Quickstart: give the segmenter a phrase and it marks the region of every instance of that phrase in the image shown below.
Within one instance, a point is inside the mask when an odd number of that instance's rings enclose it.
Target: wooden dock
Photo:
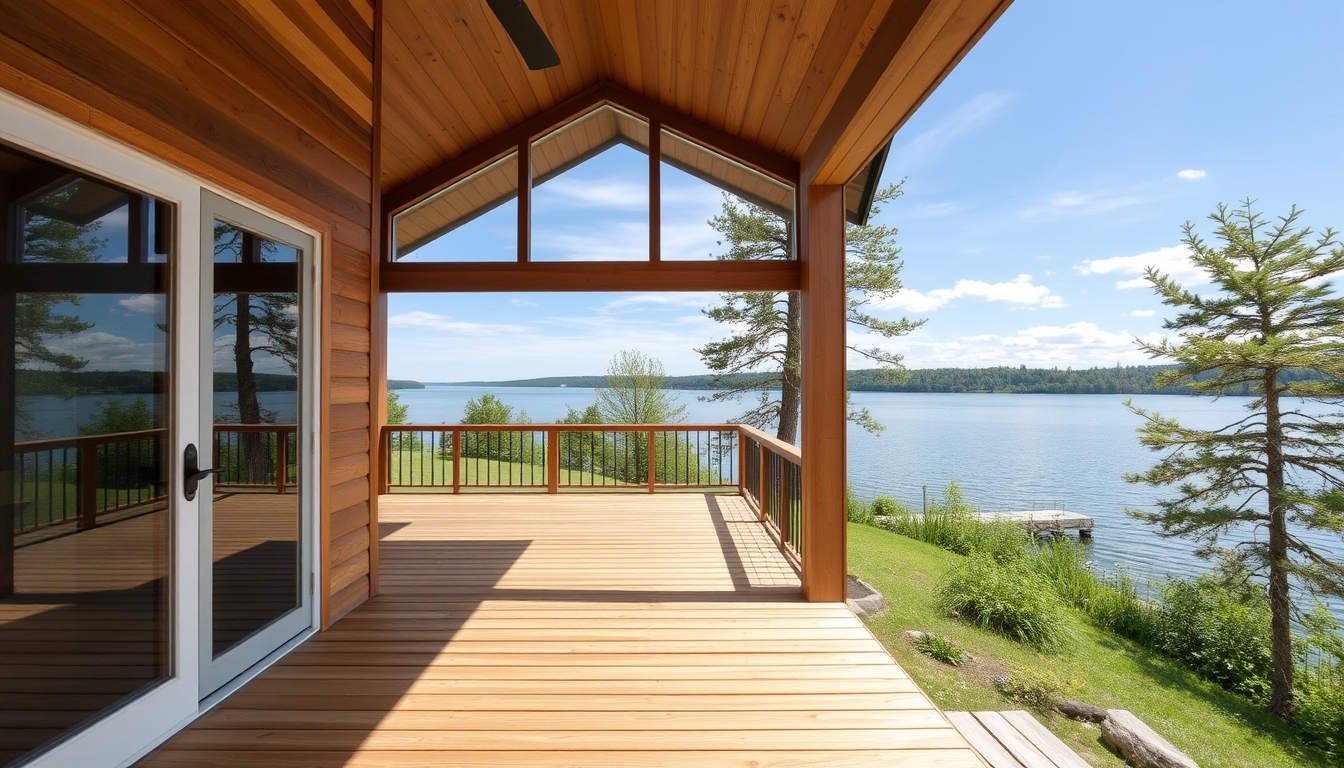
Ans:
[[[1045,509],[1041,510],[982,513],[984,519],[1016,523],[1034,534],[1038,535],[1046,533],[1060,535],[1068,531],[1077,531],[1081,538],[1092,538],[1095,522],[1092,517],[1060,509]]]

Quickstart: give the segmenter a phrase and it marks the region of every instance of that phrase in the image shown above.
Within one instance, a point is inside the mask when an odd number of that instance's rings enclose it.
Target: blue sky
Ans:
[[[1012,365],[1080,367],[1148,362],[1134,347],[1133,337],[1160,333],[1163,308],[1137,279],[1150,262],[1193,282],[1179,244],[1181,223],[1191,219],[1209,234],[1205,217],[1217,204],[1254,196],[1265,213],[1279,215],[1296,203],[1314,228],[1344,227],[1344,45],[1344,2],[1079,2],[1019,0],[897,134],[884,181],[906,178],[906,196],[884,209],[879,220],[899,226],[906,291],[878,307],[878,315],[928,318],[925,328],[890,345],[913,367]],[[612,295],[395,295],[390,298],[389,376],[444,381],[601,373],[615,350],[635,347],[662,359],[671,374],[704,372],[694,348],[724,332],[699,313],[715,297],[695,294]],[[534,258],[642,258],[647,229],[641,155],[620,147],[537,190]],[[718,248],[705,222],[718,209],[718,195],[700,182],[665,170],[664,242],[684,258],[706,257]],[[500,245],[488,233],[510,231],[508,205],[444,248],[480,254]]]

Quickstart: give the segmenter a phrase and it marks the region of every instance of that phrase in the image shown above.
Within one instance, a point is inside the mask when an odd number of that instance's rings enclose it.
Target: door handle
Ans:
[[[202,470],[198,467],[199,458],[197,449],[194,444],[188,444],[184,451],[183,461],[184,469],[184,496],[187,501],[195,500],[199,482],[215,474],[220,474],[224,472],[224,468],[210,468]]]

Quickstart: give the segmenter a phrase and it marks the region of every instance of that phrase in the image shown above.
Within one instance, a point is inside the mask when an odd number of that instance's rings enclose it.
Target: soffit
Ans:
[[[585,89],[608,81],[774,153],[798,161],[834,103],[894,0],[777,0],[773,2],[739,0],[527,0],[557,51],[562,64],[543,71],[530,71],[482,0],[386,0],[384,5],[383,126],[383,189],[394,190]]]

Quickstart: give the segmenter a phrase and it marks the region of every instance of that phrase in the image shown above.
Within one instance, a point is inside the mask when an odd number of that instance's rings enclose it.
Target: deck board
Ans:
[[[565,496],[393,496],[382,499],[381,594],[306,643],[141,762],[146,768],[250,764],[323,768],[334,766],[874,765],[970,767],[983,765],[965,741],[845,605],[802,602],[797,574],[739,497],[678,494]]]

